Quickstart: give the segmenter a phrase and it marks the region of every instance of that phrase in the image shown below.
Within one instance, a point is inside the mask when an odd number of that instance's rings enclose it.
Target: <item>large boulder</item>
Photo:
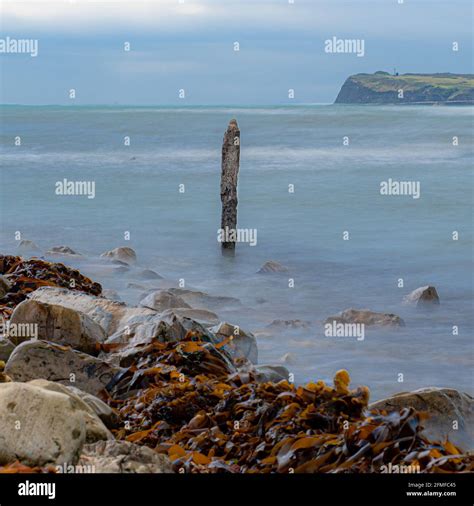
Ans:
[[[24,335],[12,337],[12,341],[16,344],[34,338],[69,346],[77,350],[93,355],[97,355],[99,351],[99,345],[105,341],[106,337],[105,332],[101,326],[84,313],[59,305],[49,304],[33,300],[25,300],[16,307],[10,319],[10,326],[15,325],[17,329],[26,324],[30,327],[23,328],[35,328],[35,335]]]
[[[79,460],[78,465],[93,469],[95,473],[173,473],[171,463],[165,455],[159,454],[150,448],[125,441],[101,441],[94,444],[84,446]]]
[[[8,361],[9,358],[15,347],[15,346],[9,339],[0,337],[0,361]]]
[[[429,413],[429,418],[423,421],[425,434],[432,440],[441,441],[448,439],[464,451],[470,451],[474,449],[474,442],[473,429],[474,425],[473,406],[474,399],[469,395],[458,391],[454,389],[430,387],[410,392],[403,392],[373,403],[368,408],[389,411],[406,407],[412,407],[421,412]]]
[[[120,369],[104,361],[70,348],[39,340],[31,340],[22,343],[15,348],[8,361],[5,368],[5,373],[15,381],[27,382],[34,379],[45,379],[58,382],[68,386],[74,386],[95,396],[107,386]]]
[[[38,379],[27,382],[27,384],[50,391],[61,393],[73,399],[75,405],[84,412],[84,417],[86,424],[86,443],[92,443],[101,440],[114,439],[113,434],[109,431],[99,415],[99,413],[104,411],[104,406],[110,410],[112,409],[96,397],[81,391],[82,390],[72,387],[68,387],[62,384],[42,379]],[[89,402],[85,402],[85,396],[88,396]]]
[[[131,264],[136,262],[137,258],[135,251],[131,248],[127,247],[119,247],[112,250],[101,253],[101,257],[107,258],[113,260],[118,260],[127,264]]]
[[[156,315],[156,311],[147,308],[139,307],[129,307],[125,303],[110,300],[106,298],[91,295],[76,291],[61,288],[49,287],[43,287],[36,290],[30,295],[30,299],[49,304],[57,304],[84,313],[101,326],[105,331],[107,335],[111,335],[119,329],[125,327],[132,318],[141,317],[145,318]]]
[[[87,436],[87,427],[83,409],[74,399],[61,393],[46,390],[36,386],[19,383],[1,383],[0,388],[0,465],[11,463],[17,460],[29,466],[40,466],[50,464],[67,464],[76,462]]]
[[[276,261],[271,260],[264,263],[257,272],[257,273],[261,274],[272,273],[285,273],[290,271],[287,267]]]
[[[404,304],[409,305],[415,305],[418,307],[425,307],[435,305],[440,305],[439,297],[436,288],[433,286],[424,286],[418,288],[407,295],[403,299]]]
[[[333,324],[333,322],[347,324],[363,324],[367,326],[396,327],[404,326],[405,324],[402,318],[394,314],[373,312],[369,310],[358,310],[350,308],[342,312],[337,315],[331,316],[326,319],[325,324]]]
[[[192,308],[182,298],[166,290],[159,290],[151,293],[144,298],[140,301],[140,305],[160,312],[164,311],[168,309],[179,308]]]
[[[222,322],[210,329],[221,341],[226,341],[229,337],[233,338],[226,343],[226,348],[234,359],[237,358],[246,358],[255,365],[258,361],[258,350],[255,336],[251,333],[245,331],[238,326],[233,325],[226,322]]]
[[[0,275],[0,298],[4,297],[9,291],[11,287],[11,283],[9,282],[8,278],[2,275]]]

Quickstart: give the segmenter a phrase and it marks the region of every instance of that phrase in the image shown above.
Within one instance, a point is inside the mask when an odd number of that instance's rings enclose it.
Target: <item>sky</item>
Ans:
[[[472,0],[0,0],[0,40],[32,39],[37,41],[38,55],[0,52],[0,102],[9,104],[214,105],[275,105],[309,103],[332,103],[345,79],[352,74],[382,70],[392,72],[433,73],[438,72],[473,73],[473,40],[472,36],[473,4]],[[364,41],[364,54],[325,52],[326,41],[334,39]],[[458,51],[453,51],[453,42],[458,43]]]

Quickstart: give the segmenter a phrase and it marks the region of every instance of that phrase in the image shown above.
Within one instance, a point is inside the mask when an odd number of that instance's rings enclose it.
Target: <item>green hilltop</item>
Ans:
[[[409,104],[422,103],[429,104],[438,103],[461,104],[474,104],[474,74],[453,74],[449,73],[427,74],[411,74],[395,75],[380,71],[373,74],[358,74],[351,76],[346,80],[337,97],[335,103],[362,104],[376,103],[381,104]]]

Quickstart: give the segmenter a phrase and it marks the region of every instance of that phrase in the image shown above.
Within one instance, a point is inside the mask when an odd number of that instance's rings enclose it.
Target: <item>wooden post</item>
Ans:
[[[227,130],[224,135],[222,150],[221,181],[221,200],[222,204],[221,227],[224,239],[221,243],[223,253],[226,252],[233,252],[235,249],[235,242],[237,222],[237,206],[238,202],[237,193],[237,189],[240,155],[240,131],[236,120],[232,119],[229,123]]]

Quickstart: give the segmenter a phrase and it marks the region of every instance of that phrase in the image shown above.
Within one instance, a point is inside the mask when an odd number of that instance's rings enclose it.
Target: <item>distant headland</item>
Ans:
[[[435,104],[440,103],[454,105],[474,104],[474,74],[456,74],[448,73],[426,74],[413,74],[409,73],[400,75],[397,73],[391,74],[387,72],[379,71],[372,74],[356,74],[347,78],[334,103],[349,104]]]

